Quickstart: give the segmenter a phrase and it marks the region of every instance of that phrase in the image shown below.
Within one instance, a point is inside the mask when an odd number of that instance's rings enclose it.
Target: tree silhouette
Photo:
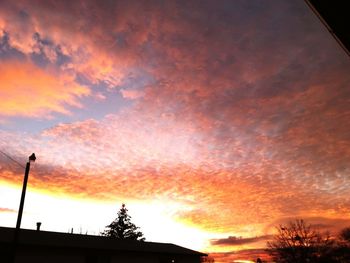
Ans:
[[[340,238],[345,241],[350,242],[350,227],[348,227],[343,229],[342,229],[340,233]]]
[[[215,262],[214,258],[213,258],[209,256],[202,256],[200,260],[201,263],[214,263]]]
[[[285,227],[281,225],[277,227],[277,235],[275,235],[274,240],[267,243],[269,255],[270,253],[276,262],[285,263],[292,263],[299,262],[297,263],[316,262],[336,262],[331,259],[333,251],[334,243],[330,238],[329,235],[323,234],[323,235],[312,228],[311,225],[306,225],[302,219],[289,222]]]
[[[334,252],[335,256],[334,256],[338,261],[336,262],[350,262],[350,227],[348,227],[343,229],[342,229],[339,234],[339,239],[337,243],[337,246]]]
[[[118,216],[112,223],[107,226],[106,227],[106,228],[101,234],[108,237],[127,240],[133,240],[144,241],[145,239],[142,232],[140,230],[139,232],[139,227],[136,227],[131,221],[131,216],[127,213],[128,211],[125,206],[125,204],[122,204],[122,206],[118,212]]]

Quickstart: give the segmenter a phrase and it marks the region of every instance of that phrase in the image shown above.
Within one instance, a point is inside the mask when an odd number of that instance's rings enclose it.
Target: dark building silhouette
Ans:
[[[70,263],[138,263],[142,262],[149,263],[199,263],[202,256],[207,256],[205,254],[172,244],[163,243],[132,241],[128,241],[99,236],[42,231],[21,229],[19,235],[16,251],[15,263],[63,263],[61,262]],[[10,228],[0,227],[0,261],[5,263],[12,260],[14,232],[14,228]]]
[[[349,7],[348,9],[349,2],[345,0],[305,0],[306,2],[312,10],[319,18],[333,36],[348,55],[350,56],[350,33],[349,26],[350,22],[349,11]]]

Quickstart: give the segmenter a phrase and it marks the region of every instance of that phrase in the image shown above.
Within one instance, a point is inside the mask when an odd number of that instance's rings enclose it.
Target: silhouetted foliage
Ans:
[[[340,234],[340,238],[345,241],[350,242],[350,227],[346,227],[348,228],[343,228],[345,229],[341,230]]]
[[[338,261],[337,262],[345,263],[346,262],[350,262],[350,227],[349,227],[342,229],[339,234],[339,240],[337,241],[337,245],[335,249],[334,250],[334,259],[335,257]]]
[[[139,231],[139,227],[137,227],[131,222],[131,218],[128,214],[124,203],[118,212],[118,216],[112,223],[105,227],[107,228],[104,232],[100,233],[105,236],[120,239],[133,240],[144,241],[143,232]]]
[[[334,259],[334,255],[335,244],[328,234],[322,234],[313,229],[310,225],[306,225],[303,220],[296,220],[291,222],[286,226],[281,225],[277,227],[277,234],[275,236],[273,241],[268,242],[268,252],[273,257],[276,262],[285,263],[293,263],[297,262],[301,263],[324,262],[340,262]]]
[[[209,256],[202,256],[200,262],[203,263],[214,263],[215,262],[214,258],[213,258]]]

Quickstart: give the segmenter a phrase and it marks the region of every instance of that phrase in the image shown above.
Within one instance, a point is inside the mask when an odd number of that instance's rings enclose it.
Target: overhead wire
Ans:
[[[9,159],[18,165],[23,168],[25,168],[24,165],[23,165],[16,160],[6,153],[4,151],[0,150],[0,154],[1,153]]]

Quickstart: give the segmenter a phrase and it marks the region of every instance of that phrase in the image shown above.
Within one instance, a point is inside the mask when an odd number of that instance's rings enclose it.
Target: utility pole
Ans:
[[[11,263],[15,263],[16,252],[19,238],[20,227],[22,218],[24,204],[26,192],[27,185],[29,174],[30,168],[30,164],[31,162],[35,162],[36,158],[35,154],[33,152],[29,157],[29,159],[26,165],[24,178],[23,183],[21,198],[20,203],[17,220],[14,236],[13,245],[13,250]]]

